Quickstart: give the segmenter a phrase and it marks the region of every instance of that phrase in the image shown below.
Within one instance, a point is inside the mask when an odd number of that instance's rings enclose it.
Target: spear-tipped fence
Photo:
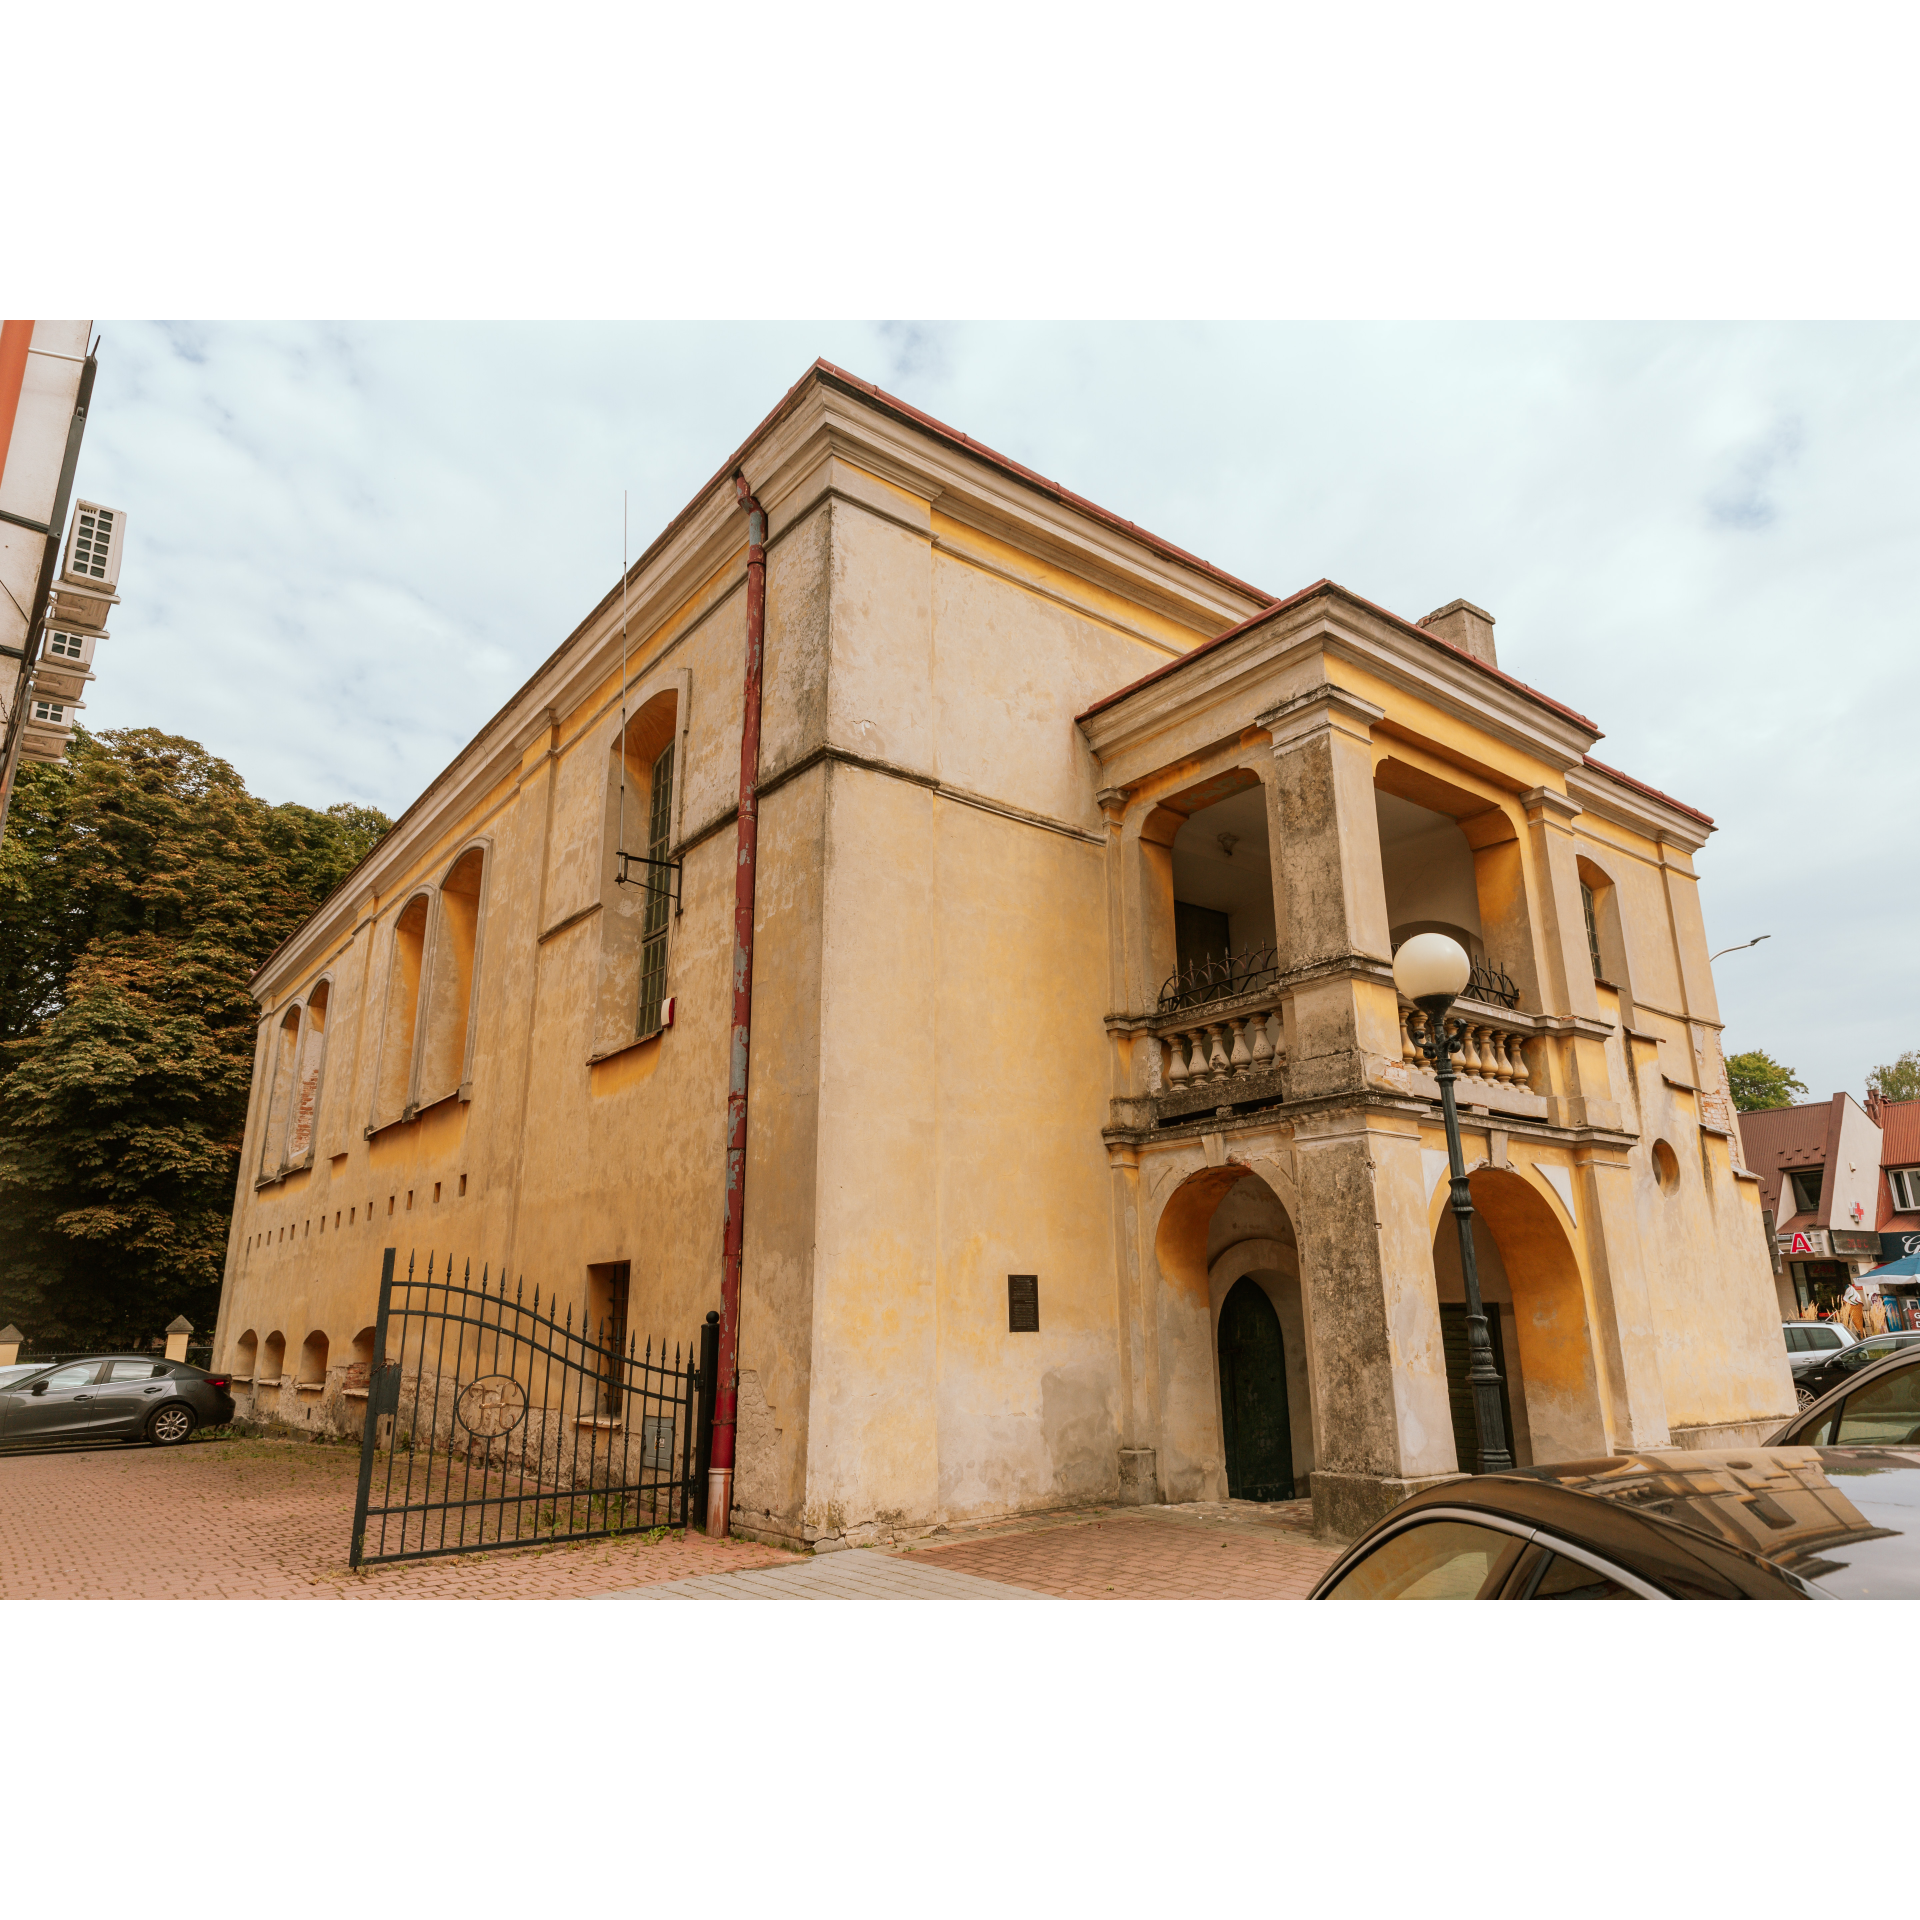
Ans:
[[[700,1330],[699,1349],[623,1336],[616,1326],[506,1281],[430,1255],[421,1273],[411,1256],[405,1278],[395,1277],[395,1251],[385,1252],[351,1553],[353,1566],[501,1549],[686,1524],[704,1508],[694,1484],[704,1465],[713,1398],[712,1319]]]

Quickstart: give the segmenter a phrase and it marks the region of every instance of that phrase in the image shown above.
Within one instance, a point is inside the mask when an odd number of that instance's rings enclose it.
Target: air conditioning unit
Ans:
[[[91,667],[97,641],[109,637],[105,631],[69,631],[54,627],[48,627],[41,655],[43,662],[83,670]]]
[[[63,759],[72,736],[75,711],[83,702],[48,698],[35,693],[30,695],[21,736],[21,754],[27,760],[56,761]]]
[[[37,698],[77,703],[81,700],[87,683],[97,678],[89,669],[59,659],[51,658],[44,654],[35,666],[32,678],[32,691]]]
[[[112,596],[117,586],[124,540],[124,513],[82,500],[75,504],[61,583],[81,588],[92,588]]]
[[[118,603],[117,584],[124,541],[125,514],[83,500],[76,504],[68,537],[66,556],[53,601],[53,625],[103,632],[110,608]]]

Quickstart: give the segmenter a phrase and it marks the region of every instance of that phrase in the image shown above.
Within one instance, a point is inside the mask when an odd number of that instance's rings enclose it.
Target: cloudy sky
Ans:
[[[1920,430],[1920,329],[1898,325],[1353,324],[1091,325],[614,324],[107,325],[80,490],[129,513],[123,596],[86,716],[93,727],[151,724],[205,741],[267,798],[405,806],[618,577],[623,488],[637,554],[818,353],[1277,595],[1325,574],[1412,618],[1461,595],[1495,613],[1502,664],[1602,724],[1600,756],[1711,813],[1722,826],[1701,860],[1713,944],[1773,936],[1716,969],[1733,1047],[1766,1046],[1823,1094],[1920,1041],[1911,938],[1920,775],[1912,748],[1920,587],[1912,453]]]

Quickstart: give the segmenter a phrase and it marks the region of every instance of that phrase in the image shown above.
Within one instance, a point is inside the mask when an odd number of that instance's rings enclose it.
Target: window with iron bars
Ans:
[[[666,976],[669,905],[672,889],[666,866],[658,863],[647,867],[637,1031],[641,1038],[661,1030]],[[674,746],[671,741],[659,754],[652,767],[646,853],[651,862],[665,863],[670,837]]]

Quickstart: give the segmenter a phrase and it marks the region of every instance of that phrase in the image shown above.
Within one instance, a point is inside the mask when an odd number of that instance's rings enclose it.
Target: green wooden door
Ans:
[[[1223,1306],[1219,1324],[1219,1366],[1229,1497],[1265,1501],[1294,1499],[1290,1420],[1282,1334],[1277,1315],[1265,1290],[1245,1276],[1236,1283]]]
[[[1468,1383],[1469,1355],[1465,1305],[1442,1303],[1440,1312],[1450,1408],[1460,1470],[1471,1474],[1477,1470],[1477,1444],[1472,1393]],[[1488,1302],[1485,1311],[1495,1367],[1501,1377],[1501,1407],[1509,1454],[1516,1454],[1499,1306]]]

